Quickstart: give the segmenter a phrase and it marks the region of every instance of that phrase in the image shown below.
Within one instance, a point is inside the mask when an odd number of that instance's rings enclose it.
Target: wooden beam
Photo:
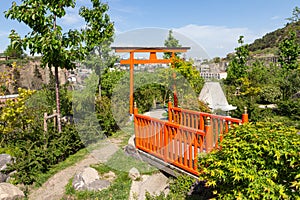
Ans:
[[[116,53],[134,52],[167,52],[174,52],[178,53],[179,52],[188,52],[186,51],[190,49],[190,47],[175,47],[171,48],[165,47],[112,47],[113,51],[114,49]]]

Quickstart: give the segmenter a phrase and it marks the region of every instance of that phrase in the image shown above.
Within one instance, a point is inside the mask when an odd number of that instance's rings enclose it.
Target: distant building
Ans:
[[[209,80],[218,79],[216,80],[226,79],[227,77],[227,72],[213,73],[205,72],[201,72],[200,75],[202,78]]]

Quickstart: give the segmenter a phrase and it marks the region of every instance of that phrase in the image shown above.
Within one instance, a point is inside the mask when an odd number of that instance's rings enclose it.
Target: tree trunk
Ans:
[[[55,66],[55,83],[56,99],[57,120],[58,131],[59,133],[61,132],[61,128],[60,113],[60,100],[59,87],[59,83],[58,68],[59,67]]]

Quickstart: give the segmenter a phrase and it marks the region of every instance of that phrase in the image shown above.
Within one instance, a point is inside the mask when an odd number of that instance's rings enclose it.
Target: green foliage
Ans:
[[[292,17],[286,19],[289,21],[293,23],[294,22],[298,22],[300,19],[300,9],[297,5],[293,10],[292,15]]]
[[[300,21],[298,20],[299,21],[294,21],[286,24],[285,27],[276,30],[268,33],[261,38],[257,39],[251,44],[249,44],[249,50],[252,52],[258,53],[262,51],[266,51],[275,55],[279,45],[289,34],[290,30],[296,31],[297,35],[296,39],[298,43],[300,40],[300,34],[299,29]]]
[[[281,91],[282,99],[283,101],[287,100],[300,90],[300,70],[298,69],[291,70],[287,71],[284,69],[281,70],[282,74],[277,79],[279,87]]]
[[[190,191],[192,186],[195,181],[195,179],[189,176],[183,175],[182,176],[178,176],[175,181],[174,179],[170,184],[170,192],[176,194],[183,196],[184,196]]]
[[[299,120],[300,112],[300,99],[291,99],[284,101],[280,101],[278,104],[278,114],[282,116],[287,116],[294,120]]]
[[[119,129],[119,128],[115,120],[111,110],[111,101],[108,97],[104,96],[100,97],[98,97],[96,101],[96,109],[97,117],[99,121],[100,126],[103,133],[104,134],[107,136],[113,135],[111,134]]]
[[[11,41],[11,45],[10,43],[4,52],[4,55],[9,57],[16,58],[22,58],[24,55],[24,53],[21,45],[19,44],[17,44],[13,43],[13,37],[16,36],[14,37],[18,37],[20,36],[16,35],[15,30],[12,30],[11,34],[10,35]]]
[[[9,166],[7,170],[10,171],[17,171],[13,175],[11,182],[17,184],[22,183],[27,185],[31,184],[37,180],[39,174],[45,173],[49,170],[51,166],[56,164],[66,159],[68,156],[73,154],[83,147],[79,137],[75,130],[71,127],[65,127],[62,133],[59,134],[56,132],[46,134],[41,134],[42,130],[37,127],[29,131],[23,132],[24,137],[22,141],[15,141],[15,150],[13,155],[15,158],[15,163]]]
[[[125,72],[124,71],[116,70],[109,71],[107,68],[101,78],[102,94],[104,96],[108,96],[106,97],[111,98],[113,94],[113,92],[115,88],[121,79],[125,74]]]
[[[164,46],[167,47],[171,48],[174,47],[181,47],[180,43],[179,45],[179,40],[176,39],[173,35],[173,31],[171,30],[169,30],[168,37],[164,42]],[[168,52],[166,53],[164,53],[164,58],[171,58],[172,54],[173,53]],[[175,53],[175,56],[178,56],[179,54],[180,53]]]
[[[56,106],[57,114],[61,116],[58,72],[58,68],[72,69],[75,68],[75,61],[82,60],[97,46],[98,46],[104,41],[112,37],[114,31],[113,24],[110,20],[109,15],[105,13],[108,11],[108,5],[102,3],[98,0],[91,0],[92,8],[81,7],[78,14],[85,19],[86,27],[80,31],[69,29],[69,31],[64,33],[62,27],[57,24],[58,20],[66,15],[66,10],[75,7],[75,0],[67,0],[63,1],[59,0],[46,0],[42,1],[36,0],[23,0],[20,6],[15,3],[17,2],[13,2],[11,8],[5,12],[5,17],[8,18],[17,20],[28,26],[31,30],[22,40],[19,35],[12,31],[10,36],[13,45],[23,46],[24,49],[29,48],[31,55],[38,54],[43,55],[41,59],[42,67],[48,66],[50,68],[54,66],[55,70]],[[61,124],[59,119],[58,122],[58,130],[61,131]]]
[[[27,109],[25,104],[27,100],[34,92],[29,90],[19,89],[19,94],[18,101],[16,101],[10,100],[6,101],[5,106],[1,111],[0,120],[1,121],[0,126],[1,139],[1,143],[4,142],[8,142],[12,139],[22,139],[23,134],[22,132],[29,128],[34,121],[34,118],[32,114],[32,110]]]
[[[15,158],[15,162],[8,168],[8,171],[16,171],[13,176],[12,182],[15,183],[32,184],[37,178],[39,174],[47,172],[51,166],[63,160],[83,147],[83,146],[76,130],[71,126],[66,126],[61,134],[57,132],[50,126],[48,128],[50,132],[45,132],[42,129],[43,119],[41,119],[43,109],[47,109],[37,104],[34,107],[36,101],[30,98],[35,97],[34,91],[19,89],[19,96],[17,101],[7,101],[5,106],[1,111],[0,122],[0,143],[3,152],[9,153]]]
[[[238,42],[240,45],[241,46],[236,48],[235,56],[231,62],[229,63],[229,67],[227,70],[228,75],[227,76],[226,80],[227,82],[232,84],[237,85],[239,84],[239,80],[247,75],[247,68],[248,70],[247,62],[249,55],[248,45],[244,45],[243,36],[240,36]]]
[[[297,60],[299,56],[300,52],[300,46],[296,39],[296,32],[292,31],[287,38],[283,39],[283,40],[279,45],[279,56],[278,60],[281,65],[282,68],[288,71],[290,70],[297,69],[299,66],[299,64]]]
[[[222,150],[203,155],[199,157],[200,180],[207,180],[206,185],[214,188],[215,191],[220,199],[296,199],[300,198],[299,176],[300,168],[299,162],[300,158],[300,136],[295,128],[288,127],[281,123],[258,123],[254,124],[250,123],[245,125],[234,128],[224,137],[222,144]]]
[[[106,38],[112,37],[113,33],[113,24],[106,13],[108,9],[107,5],[102,3],[98,0],[92,0],[93,8],[91,9],[84,7],[81,8],[79,13],[85,20],[88,28],[85,29],[81,32],[77,30],[70,30],[65,33],[62,32],[63,28],[56,23],[58,18],[61,18],[66,15],[66,9],[75,7],[75,0],[59,1],[60,0],[50,1],[24,0],[21,5],[18,5],[14,2],[9,10],[5,12],[5,17],[8,18],[18,20],[33,30],[22,39],[14,32],[11,33],[11,38],[14,44],[22,45],[25,48],[29,48],[31,54],[42,54],[42,66],[55,66],[70,69],[75,67],[74,60],[82,60],[93,48],[101,43]]]

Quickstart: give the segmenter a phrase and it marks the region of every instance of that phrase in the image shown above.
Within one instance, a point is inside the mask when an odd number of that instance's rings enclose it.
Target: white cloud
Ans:
[[[66,14],[62,19],[62,23],[65,25],[70,25],[75,24],[81,21],[81,19],[79,15],[77,14]]]
[[[178,28],[173,29],[173,30],[182,34],[190,38],[195,41],[205,49],[211,58],[219,56],[220,57],[226,57],[227,53],[234,52],[234,50],[238,45],[238,41],[240,35],[244,36],[244,43],[252,43],[256,39],[262,36],[265,32],[255,32],[247,28],[231,28],[223,26],[202,26],[190,24],[186,26]]]
[[[270,20],[276,20],[282,18],[278,16],[274,16],[270,18],[272,19]]]

